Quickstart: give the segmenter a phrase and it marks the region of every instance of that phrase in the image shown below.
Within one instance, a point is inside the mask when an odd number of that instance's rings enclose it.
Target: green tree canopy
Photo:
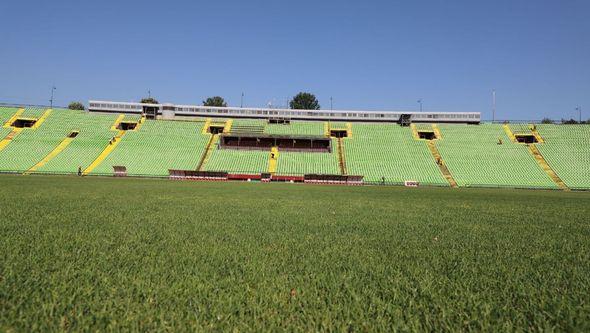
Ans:
[[[319,110],[320,106],[317,98],[313,94],[305,92],[301,92],[294,96],[293,99],[289,103],[290,108],[293,109],[318,110]]]
[[[68,109],[73,110],[83,110],[85,109],[84,105],[80,102],[79,102],[73,101],[75,102],[71,102],[68,106]]]
[[[151,104],[159,104],[159,103],[155,98],[149,97],[147,98],[142,98],[140,102],[140,103]]]
[[[205,106],[220,107],[225,107],[228,105],[227,104],[223,98],[219,96],[212,96],[214,97],[210,97],[203,101],[203,105]]]
[[[541,121],[542,124],[552,124],[555,122],[552,119],[548,118],[543,118]]]

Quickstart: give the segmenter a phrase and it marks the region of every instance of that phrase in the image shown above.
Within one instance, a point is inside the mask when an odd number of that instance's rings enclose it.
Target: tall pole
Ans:
[[[330,109],[332,112],[333,108],[333,99],[334,98],[330,97]]]
[[[53,106],[54,96],[54,92],[56,89],[55,85],[54,87],[53,85],[51,91],[50,107],[52,110]]]
[[[492,122],[496,121],[495,120],[496,106],[496,93],[495,89],[493,89],[492,94],[492,113]]]
[[[579,116],[579,122],[581,125],[582,121],[582,110],[581,106],[577,106],[579,107],[576,107],[577,112],[578,110]]]
[[[423,110],[422,99],[419,99],[417,102],[419,103],[420,111],[421,113]]]
[[[244,94],[242,91],[241,95],[240,108],[244,107],[243,106],[243,100]]]
[[[148,89],[148,98],[151,98],[151,91],[152,90]]]

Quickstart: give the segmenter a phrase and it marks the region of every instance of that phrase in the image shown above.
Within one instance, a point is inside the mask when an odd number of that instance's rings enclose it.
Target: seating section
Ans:
[[[531,133],[530,124],[518,123],[511,124],[513,123],[509,124],[508,124],[513,133],[518,134],[520,133],[525,134],[529,134]]]
[[[18,108],[2,107],[0,107],[0,140],[7,136],[12,130],[11,128],[4,128],[3,126],[18,110]]]
[[[5,122],[9,120],[19,109],[18,108],[10,107],[0,107],[0,126],[3,126]]]
[[[136,175],[165,176],[169,174],[168,169],[195,170],[205,150],[210,136],[201,133],[204,123],[200,122],[162,121],[152,121],[146,120],[138,131],[127,131],[116,148],[98,167],[93,170],[91,174],[113,174],[113,166],[126,166],[128,174]]]
[[[332,140],[332,145],[333,149],[332,153],[314,152],[299,152],[279,151],[279,156],[277,162],[277,170],[276,174],[283,175],[325,174],[332,174],[330,175],[340,174],[339,159],[337,151],[337,145],[336,140]]]
[[[74,124],[70,129],[79,131],[79,133],[64,150],[46,164],[39,168],[36,172],[51,173],[76,173],[79,167],[83,170],[91,164],[104,149],[110,140],[117,132],[111,131],[111,127],[115,121],[118,115],[109,115],[91,114],[81,111],[69,111],[71,115],[70,120]]]
[[[119,114],[90,114],[84,111],[54,109],[36,128],[24,128],[14,136],[7,137],[14,129],[2,126],[20,109],[16,107],[0,107],[0,138],[3,147],[0,151],[0,172],[25,172],[35,165],[35,172],[52,173],[76,173],[78,168],[85,169],[101,156],[105,158],[90,173],[96,175],[113,175],[113,166],[126,166],[129,175],[168,176],[168,169],[196,170],[203,159],[201,170],[248,174],[261,174],[269,171],[270,150],[248,150],[220,149],[217,141],[207,150],[211,135],[202,133],[207,118],[184,121],[146,120],[136,130],[126,131],[113,147],[108,142],[120,132],[111,128]],[[526,144],[512,143],[501,124],[464,125],[450,124],[439,124],[437,129],[428,124],[415,124],[418,130],[439,130],[442,137],[435,141],[431,154],[427,141],[414,139],[411,128],[387,123],[352,123],[352,136],[341,139],[346,170],[349,175],[363,175],[365,182],[401,183],[407,180],[413,180],[425,184],[449,186],[441,171],[447,169],[460,187],[475,186],[546,188],[559,188],[539,163],[546,167],[542,160],[537,161]],[[590,190],[590,126],[542,124],[535,127],[545,142],[535,144],[546,162],[569,188]],[[279,151],[275,175],[341,174],[338,140],[332,138],[332,153]],[[264,120],[233,119],[231,133],[323,136],[327,124],[322,121],[292,121],[289,125],[269,124]],[[22,118],[40,118],[48,110],[44,108],[24,108]],[[513,133],[531,133],[529,124],[509,124]],[[335,122],[327,125],[333,129],[347,129],[347,123]],[[140,121],[140,115],[126,116],[122,121]],[[61,144],[72,131],[79,132],[76,138]],[[433,155],[439,154],[446,168],[439,167]],[[211,119],[212,123],[223,124],[226,119]]]
[[[323,122],[299,121],[293,121],[289,124],[266,124],[266,134],[287,135],[314,135],[316,136],[324,134],[324,126]]]
[[[346,122],[328,122],[330,127],[330,128],[335,129],[341,129],[346,128]]]
[[[252,119],[235,119],[232,124],[231,133],[236,134],[260,134],[264,132],[266,124],[266,121],[262,120]]]
[[[75,129],[78,125],[72,118],[72,111],[59,109],[54,109],[50,116],[46,119],[40,127],[35,129],[23,129],[0,153],[0,171],[12,171],[23,172],[27,170],[37,163],[56,147],[71,131]],[[21,117],[39,117],[46,111],[42,109],[26,109]]]
[[[270,151],[248,150],[220,149],[215,147],[209,159],[205,164],[203,168],[204,171],[226,171],[230,173],[257,174],[268,172],[268,164]]]
[[[459,186],[507,186],[545,188],[556,188],[555,184],[539,165],[529,151],[526,145],[511,142],[501,125],[497,124],[465,125],[457,125],[438,125],[443,139],[436,142],[439,151],[443,159]],[[498,144],[500,138],[503,144]]]
[[[21,117],[30,118],[36,118],[40,117],[44,114],[47,109],[48,108],[34,107],[26,107],[21,115]],[[58,109],[54,109],[55,111],[62,112],[70,111],[71,110]]]
[[[537,147],[551,168],[555,171],[568,187],[576,189],[586,189],[590,188],[590,126],[578,125],[564,125],[542,124],[537,126],[537,130],[544,140],[544,144],[538,144]]]
[[[347,170],[349,175],[364,175],[364,180],[371,182],[380,182],[384,176],[386,182],[392,182],[401,183],[407,180],[419,181],[424,184],[448,185],[424,141],[414,140],[409,127],[401,127],[395,124],[364,124],[354,123],[352,127],[353,137],[343,139]]]

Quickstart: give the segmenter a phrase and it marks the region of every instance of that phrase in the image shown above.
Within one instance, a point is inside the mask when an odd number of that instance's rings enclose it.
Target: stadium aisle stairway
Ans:
[[[436,142],[434,141],[427,141],[427,145],[437,164],[438,165],[441,172],[451,187],[456,187],[458,186],[454,178],[446,166],[446,163],[445,163],[436,146]]]
[[[340,174],[345,175],[347,175],[346,163],[344,151],[343,142],[343,138],[338,138],[336,139],[337,143],[338,154],[339,160]]]
[[[214,148],[216,147],[216,143],[218,139],[218,135],[216,134],[208,134],[210,137],[206,146],[205,151],[204,151],[197,167],[197,171],[203,171],[203,167],[208,161],[212,153]]]
[[[268,172],[272,174],[273,174],[276,172],[277,168],[277,161],[279,157],[279,151],[277,147],[272,147],[269,156],[269,164]]]

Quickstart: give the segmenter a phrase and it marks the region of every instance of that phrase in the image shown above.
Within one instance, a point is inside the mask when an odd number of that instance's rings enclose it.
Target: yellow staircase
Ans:
[[[279,151],[277,146],[273,146],[269,155],[269,159],[268,170],[269,173],[273,174],[275,173],[277,169],[277,164],[279,155]]]
[[[23,112],[24,112],[24,108],[19,108],[12,117],[3,124],[4,129],[5,128],[9,128],[12,127],[12,123],[17,119],[18,119]]]
[[[133,131],[138,131],[141,127],[145,121],[146,119],[146,117],[144,116],[142,116],[139,121],[138,121],[136,126]]]
[[[125,116],[124,114],[120,114],[113,124],[112,125],[110,130],[113,131],[118,131],[118,127],[119,125],[123,120]]]
[[[420,136],[420,132],[430,132],[434,134],[434,138],[431,140],[437,140],[442,138],[441,132],[439,128],[436,124],[420,124],[420,130],[416,124],[411,122],[410,127],[412,133],[412,137],[416,140],[424,141],[428,141],[430,139],[422,138]]]
[[[441,172],[450,185],[450,186],[454,188],[458,186],[452,175],[448,169],[445,162],[443,160],[436,146],[435,141],[429,140],[431,141],[427,141],[427,145],[439,168]]]
[[[533,143],[528,145],[529,150],[539,165],[547,174],[554,182],[559,188],[567,191],[570,189],[566,185],[555,172],[548,164],[538,149]]]
[[[324,136],[329,137],[330,135],[330,123],[328,122],[324,122]]]
[[[516,138],[509,125],[507,124],[503,124],[503,128],[506,134],[510,139],[513,142],[517,142]]]
[[[435,134],[436,138],[436,139],[440,140],[442,139],[442,135],[438,126],[436,125],[438,124],[432,124],[431,126]]]
[[[415,124],[413,123],[411,123],[410,126],[411,132],[412,130],[412,135],[415,140],[420,140],[417,128]]]
[[[350,138],[352,137],[352,125],[349,121],[347,124],[346,122],[347,137]]]
[[[202,156],[196,169],[198,171],[203,171],[203,167],[207,162],[212,154],[213,148],[218,137],[218,134],[210,134],[210,138],[206,147],[205,151]],[[207,127],[208,129],[208,124]]]
[[[52,112],[52,109],[47,109],[40,118],[38,118],[34,125],[30,128],[32,129],[36,129],[39,128],[44,121],[49,117]]]
[[[24,173],[25,174],[29,174],[36,171],[58,155],[61,152],[75,139],[67,136],[62,142],[44,158]]]
[[[211,123],[211,118],[207,118],[202,129],[202,134],[208,134],[209,132],[209,127]]]
[[[103,162],[106,157],[114,150],[119,143],[126,132],[121,130],[119,130],[117,135],[113,137],[109,143],[106,147],[96,159],[83,171],[83,175],[87,175]]]
[[[223,131],[223,133],[230,133],[231,131],[232,126],[233,122],[233,119],[230,119],[226,121]]]
[[[337,146],[339,159],[339,163],[340,171],[342,175],[347,175],[347,171],[346,164],[344,149],[343,142],[343,138],[337,138]]]
[[[544,143],[544,139],[542,137],[538,132],[535,125],[531,124],[529,127],[531,131],[531,132],[539,144],[540,143]]]
[[[20,128],[14,128],[5,138],[0,141],[0,151],[2,151],[7,145],[11,143],[14,138],[24,129]]]

